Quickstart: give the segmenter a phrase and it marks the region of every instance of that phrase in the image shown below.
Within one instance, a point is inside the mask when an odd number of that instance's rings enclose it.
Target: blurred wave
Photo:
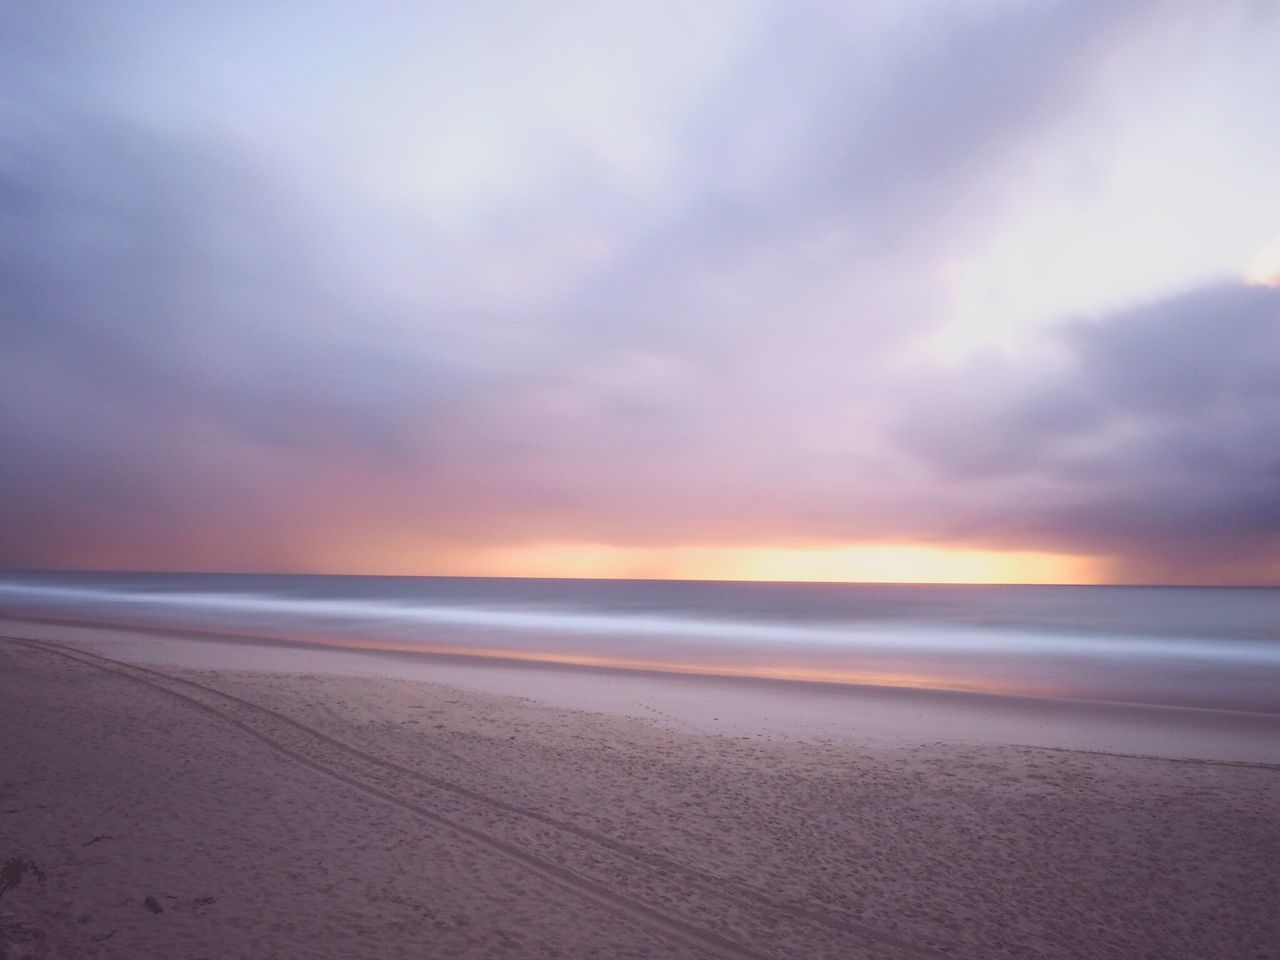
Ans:
[[[1280,713],[1280,590],[1252,589],[779,584],[247,575],[45,573],[0,577],[0,610],[15,616],[56,617],[414,653],[443,653],[630,668],[852,683],[872,683]]]

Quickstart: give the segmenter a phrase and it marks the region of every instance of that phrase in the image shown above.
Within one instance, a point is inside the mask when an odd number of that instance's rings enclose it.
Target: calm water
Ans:
[[[71,617],[378,649],[462,653],[642,668],[849,682],[865,682],[1280,713],[1280,589],[789,584],[256,575],[28,574],[0,574],[0,610],[15,614]]]

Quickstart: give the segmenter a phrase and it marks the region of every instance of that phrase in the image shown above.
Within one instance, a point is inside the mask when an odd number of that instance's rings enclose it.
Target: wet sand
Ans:
[[[1280,715],[880,686],[784,681],[546,664],[478,657],[366,651],[268,638],[85,624],[69,621],[0,620],[0,633],[72,645],[117,660],[166,668],[324,674],[395,678],[450,685],[462,690],[531,699],[538,704],[631,717],[690,734],[889,746],[937,743],[1000,744],[1172,758],[1280,764]]]
[[[417,661],[409,679],[405,662],[323,659],[302,648],[204,643],[7,622],[0,643],[0,857],[30,855],[48,872],[48,883],[11,890],[1,905],[45,929],[58,957],[194,957],[1269,957],[1280,938],[1280,771],[1273,764],[1277,717],[1097,705],[852,690]],[[1178,760],[1082,753],[1069,746],[1200,756]]]

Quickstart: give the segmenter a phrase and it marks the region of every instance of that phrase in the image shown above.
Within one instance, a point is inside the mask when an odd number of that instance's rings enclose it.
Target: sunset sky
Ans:
[[[52,2],[0,6],[0,567],[951,581],[1280,583],[1280,0],[824,2],[566,3]]]

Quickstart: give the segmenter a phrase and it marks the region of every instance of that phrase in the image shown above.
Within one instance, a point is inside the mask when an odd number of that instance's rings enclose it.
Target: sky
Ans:
[[[1280,0],[906,0],[902,2],[369,2],[49,2],[0,6],[0,567],[575,576],[1045,582],[1280,584]]]

